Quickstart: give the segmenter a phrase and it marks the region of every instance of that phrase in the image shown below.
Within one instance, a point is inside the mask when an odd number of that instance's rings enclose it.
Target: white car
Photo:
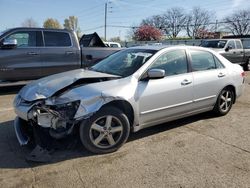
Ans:
[[[121,48],[121,44],[117,42],[104,42],[105,45],[109,47],[116,48]]]

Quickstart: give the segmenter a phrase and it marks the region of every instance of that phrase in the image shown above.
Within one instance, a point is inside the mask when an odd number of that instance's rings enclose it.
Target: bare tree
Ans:
[[[38,23],[31,18],[29,18],[25,20],[21,25],[24,27],[38,27]]]
[[[155,15],[146,19],[142,20],[141,25],[141,26],[148,25],[149,25],[156,28],[162,30],[160,31],[164,31],[162,32],[166,34],[168,33],[167,23],[165,18],[164,15]]]
[[[248,10],[239,10],[239,11],[232,14],[233,15],[228,16],[225,18],[224,19],[225,24],[225,28],[232,32],[233,35],[246,35],[250,33],[250,11]]]
[[[212,12],[205,10],[199,7],[194,7],[188,15],[187,14],[186,31],[188,36],[193,38],[197,37],[200,30],[204,30],[208,28],[209,27],[209,23],[214,19],[215,19]]]
[[[64,27],[65,29],[69,29],[75,31],[78,37],[80,37],[81,30],[80,29],[78,26],[78,18],[75,16],[69,16],[69,18],[66,18],[64,21]]]
[[[186,23],[187,17],[185,13],[183,8],[177,7],[173,8],[172,8],[167,11],[166,14],[164,14],[165,23],[167,27],[167,35],[171,38],[176,38],[178,34],[179,34],[183,27]]]

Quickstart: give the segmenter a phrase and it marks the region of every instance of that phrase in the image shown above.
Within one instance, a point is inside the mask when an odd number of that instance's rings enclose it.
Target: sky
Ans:
[[[246,9],[250,10],[250,0],[170,0],[95,0],[20,0],[0,0],[0,31],[2,31],[9,28],[21,26],[26,19],[31,18],[37,22],[39,27],[42,27],[44,21],[48,18],[53,18],[58,20],[63,26],[64,19],[70,16],[74,16],[78,17],[78,23],[82,33],[87,34],[97,32],[102,38],[104,35],[104,17],[105,3],[108,3],[107,24],[107,39],[119,36],[122,40],[125,40],[131,29],[126,27],[138,26],[142,20],[153,15],[164,13],[168,9],[174,7],[182,7],[186,12],[190,11],[193,7],[198,6],[207,10],[212,11],[218,20],[223,18],[231,13],[240,9]]]

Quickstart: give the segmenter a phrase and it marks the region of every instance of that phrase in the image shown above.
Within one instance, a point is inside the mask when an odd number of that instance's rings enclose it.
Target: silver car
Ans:
[[[149,46],[129,48],[116,53],[103,60],[88,70],[80,69],[62,73],[43,78],[26,85],[15,98],[14,105],[17,116],[14,125],[17,138],[21,145],[34,141],[42,147],[48,147],[54,139],[62,139],[78,131],[83,146],[88,150],[95,153],[103,153],[114,152],[125,143],[131,131],[135,132],[147,127],[204,112],[211,111],[220,116],[228,113],[238,97],[243,93],[244,73],[239,65],[233,64],[215,52],[201,47],[181,46]]]

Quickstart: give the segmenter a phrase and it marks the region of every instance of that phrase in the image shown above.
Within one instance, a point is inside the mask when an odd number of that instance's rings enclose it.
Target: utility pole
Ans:
[[[104,38],[106,42],[106,33],[107,29],[106,31],[107,27],[107,1],[105,4],[105,18],[104,31]]]
[[[216,20],[215,27],[215,32],[217,32],[218,22],[218,20]]]

